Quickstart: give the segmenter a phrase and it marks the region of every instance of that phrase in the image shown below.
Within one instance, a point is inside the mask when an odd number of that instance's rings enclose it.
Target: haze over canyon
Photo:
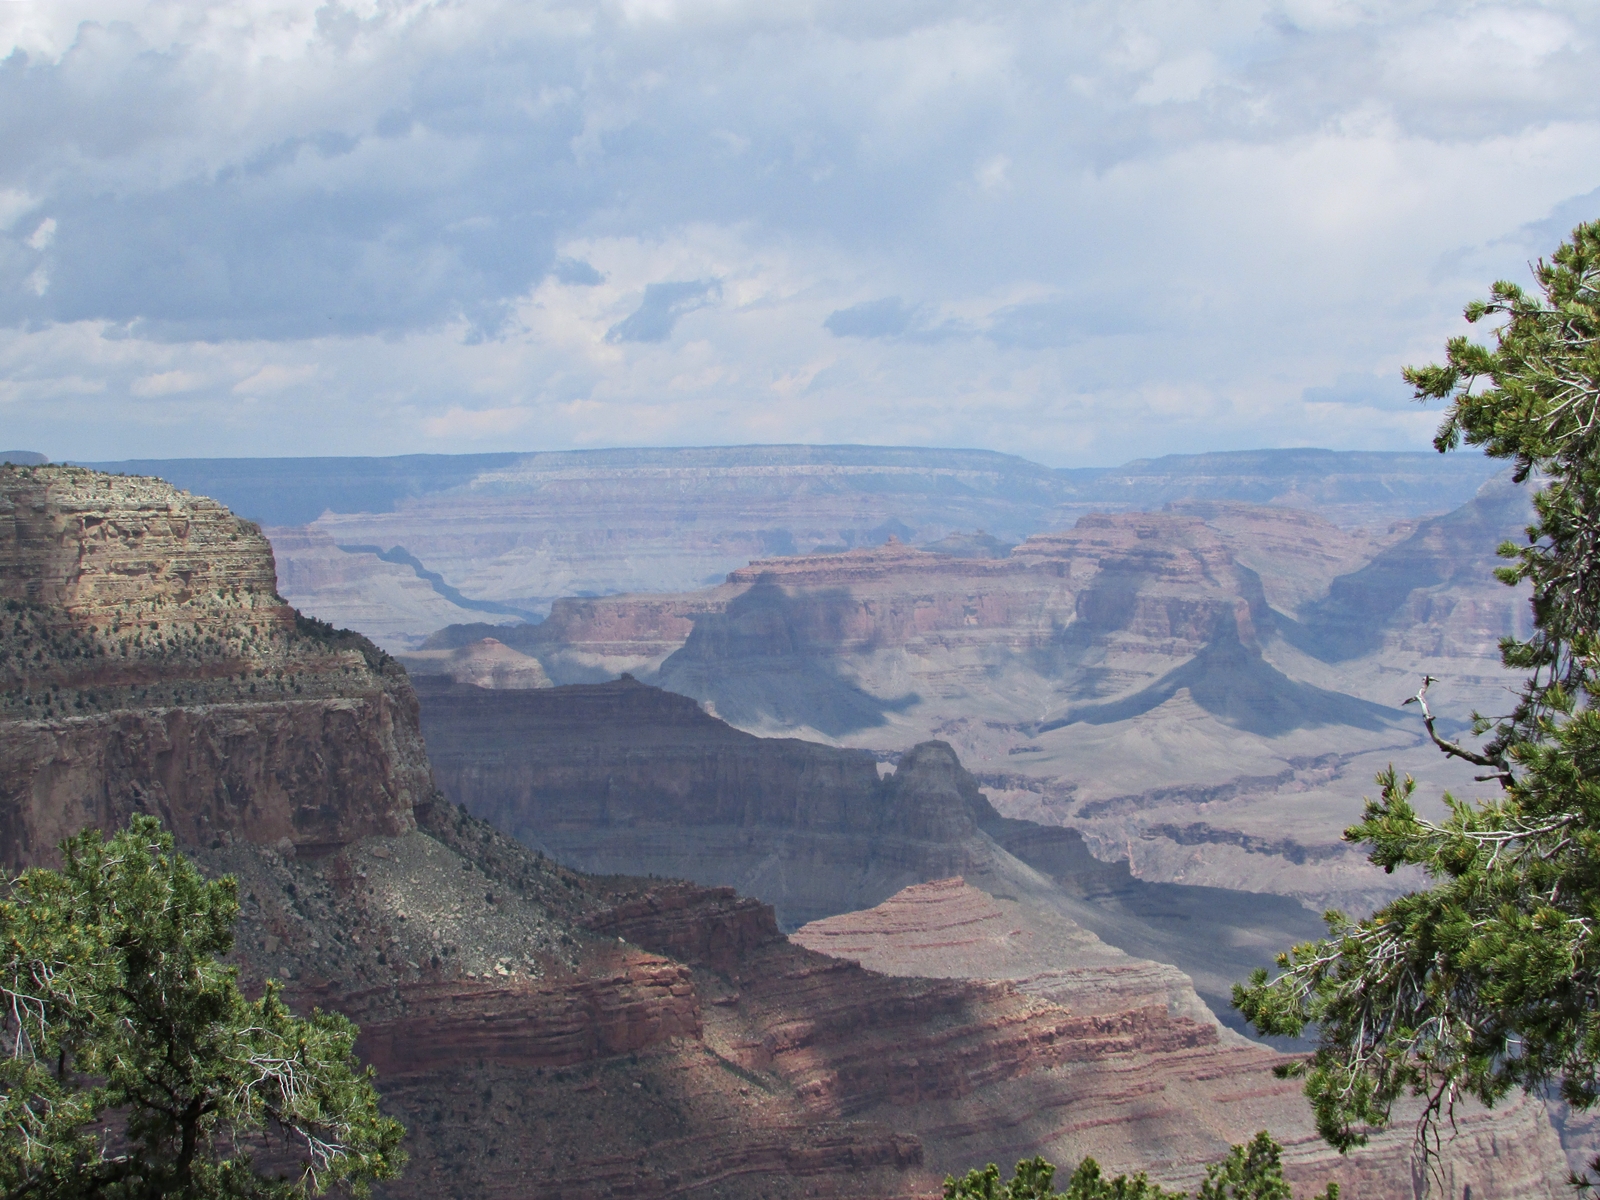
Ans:
[[[1193,1186],[1203,1163],[1265,1126],[1281,1138],[1298,1185],[1337,1178],[1359,1198],[1416,1197],[1407,1120],[1348,1159],[1318,1141],[1296,1082],[1272,1077],[1283,1052],[1243,1038],[1226,989],[1291,942],[1315,934],[1324,905],[1362,910],[1405,886],[1338,841],[1375,769],[1393,759],[1433,793],[1463,781],[1427,748],[1404,700],[1430,672],[1436,708],[1455,724],[1504,695],[1496,639],[1524,627],[1526,599],[1492,580],[1495,545],[1526,523],[1527,495],[1479,457],[1276,451],[1144,461],[1105,471],[1056,471],[989,453],[828,446],[378,460],[196,460],[108,467],[0,466],[2,851],[11,866],[46,861],[66,831],[155,811],[208,870],[234,872],[247,902],[236,957],[247,980],[288,979],[291,1000],[350,1012],[391,1107],[410,1126],[413,1169],[390,1195],[927,1196],[947,1171],[1040,1153]],[[1567,1114],[1521,1099],[1492,1113],[1464,1110],[1442,1180],[1452,1196],[1555,1195],[1589,1138]]]

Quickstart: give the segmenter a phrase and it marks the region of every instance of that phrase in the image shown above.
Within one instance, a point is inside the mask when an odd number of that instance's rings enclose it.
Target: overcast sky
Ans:
[[[407,452],[808,441],[992,447],[1055,465],[1093,465],[1176,451],[1298,445],[1423,449],[1438,416],[1409,402],[1398,368],[1437,357],[1464,304],[1600,213],[1600,4],[1333,0],[537,0],[326,4],[0,0],[0,448],[37,449],[55,458]]]

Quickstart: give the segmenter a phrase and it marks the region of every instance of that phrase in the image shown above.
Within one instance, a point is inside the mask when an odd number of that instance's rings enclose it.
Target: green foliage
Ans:
[[[1502,641],[1503,662],[1528,674],[1511,712],[1473,727],[1486,740],[1478,750],[1438,738],[1423,688],[1418,695],[1429,733],[1444,752],[1482,766],[1501,794],[1468,804],[1446,794],[1449,817],[1438,823],[1421,819],[1411,804],[1416,783],[1389,770],[1379,775],[1380,794],[1344,838],[1371,846],[1370,859],[1387,870],[1410,864],[1426,871],[1431,887],[1396,900],[1362,922],[1327,913],[1330,936],[1282,955],[1276,980],[1258,971],[1234,1002],[1262,1033],[1293,1035],[1315,1024],[1318,1048],[1299,1066],[1323,1137],[1344,1149],[1389,1121],[1394,1101],[1407,1094],[1424,1098],[1424,1150],[1436,1148],[1439,1120],[1463,1092],[1491,1105],[1512,1090],[1556,1085],[1574,1106],[1587,1109],[1600,1095],[1600,850],[1600,715],[1595,706],[1600,603],[1600,222],[1579,227],[1549,261],[1537,264],[1538,295],[1498,282],[1489,301],[1468,306],[1468,320],[1503,317],[1491,347],[1452,339],[1446,364],[1407,371],[1419,397],[1452,401],[1435,444],[1443,451],[1464,441],[1514,461],[1517,477],[1542,483],[1525,543],[1500,549],[1514,564],[1496,573],[1507,583],[1531,582],[1535,629],[1530,639]]]
[[[241,994],[234,969],[216,961],[230,949],[238,905],[234,880],[205,881],[153,817],[135,817],[129,829],[105,841],[92,829],[63,843],[63,870],[31,869],[14,881],[0,905],[0,987],[5,1055],[0,1061],[0,1194],[10,1197],[134,1200],[159,1197],[288,1197],[318,1195],[336,1187],[364,1194],[370,1181],[396,1177],[404,1163],[401,1125],[380,1113],[371,1074],[352,1057],[357,1028],[342,1016],[319,1012],[300,1020],[286,1010],[274,985],[256,1002]],[[257,1171],[250,1152],[260,1151],[279,1171]]]
[[[1040,1156],[1017,1163],[1013,1178],[1002,1185],[998,1168],[992,1163],[961,1178],[947,1177],[944,1184],[944,1200],[1186,1200],[1187,1193],[1168,1191],[1149,1181],[1144,1173],[1107,1179],[1093,1158],[1084,1158],[1070,1178],[1064,1193],[1053,1191],[1055,1168]],[[1226,1159],[1209,1166],[1195,1200],[1292,1200],[1291,1191],[1282,1174],[1280,1145],[1263,1130],[1249,1143],[1232,1147]],[[1332,1182],[1315,1200],[1338,1200],[1339,1188]]]

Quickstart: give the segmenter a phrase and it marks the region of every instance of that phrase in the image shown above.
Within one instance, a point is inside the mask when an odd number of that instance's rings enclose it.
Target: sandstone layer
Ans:
[[[135,810],[158,814],[190,843],[203,844],[224,833],[319,850],[374,833],[397,834],[411,827],[410,806],[434,787],[416,724],[416,700],[399,667],[364,639],[303,619],[276,594],[271,549],[258,530],[218,505],[153,480],[101,475],[73,467],[0,468],[0,796],[0,859],[11,865],[49,855],[59,838],[83,825],[118,826]]]

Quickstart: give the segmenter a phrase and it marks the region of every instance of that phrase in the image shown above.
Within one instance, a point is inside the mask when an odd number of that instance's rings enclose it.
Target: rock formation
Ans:
[[[1151,509],[1182,499],[1251,501],[1316,511],[1345,527],[1387,527],[1396,520],[1442,512],[1464,501],[1493,468],[1473,455],[1363,454],[1299,450],[1174,457],[1106,469],[1053,470],[1013,457],[984,452],[902,448],[754,447],[339,459],[150,460],[100,465],[109,470],[159,476],[216,498],[270,528],[283,570],[282,593],[309,614],[360,630],[388,649],[413,648],[441,624],[482,618],[436,615],[453,601],[441,591],[431,600],[416,586],[432,573],[462,599],[542,612],[556,597],[626,591],[680,591],[704,585],[753,559],[880,544],[892,533],[911,543],[944,543],[952,552],[987,554],[1043,530],[1065,527],[1087,512]],[[403,553],[386,564],[370,551]],[[987,531],[988,544],[972,541],[975,529]]]
[[[960,558],[900,545],[759,561],[700,593],[558,600],[545,623],[519,630],[515,641],[559,682],[592,681],[625,671],[702,701],[736,726],[766,735],[791,734],[890,756],[931,737],[947,741],[993,788],[994,803],[1009,815],[1078,827],[1106,859],[1127,859],[1140,877],[1291,895],[1314,907],[1366,908],[1407,883],[1378,873],[1340,839],[1374,773],[1393,760],[1417,774],[1428,794],[1472,784],[1471,773],[1440,759],[1422,741],[1415,716],[1399,707],[1425,671],[1436,676],[1436,709],[1452,721],[1501,702],[1508,679],[1497,663],[1497,639],[1525,625],[1524,598],[1492,580],[1493,548],[1526,520],[1523,492],[1498,480],[1458,512],[1369,534],[1343,530],[1312,513],[1213,500],[1179,501],[1163,512],[1084,516],[1073,529],[1030,537],[1001,558]]]
[[[279,564],[279,587],[303,611],[327,613],[340,627],[357,628],[377,643],[391,649],[411,648],[423,639],[417,631],[480,620],[483,615],[444,596],[407,564],[386,561],[371,553],[342,550],[328,534],[307,527],[266,528]],[[315,596],[315,604],[304,604],[304,600]]]
[[[372,834],[398,834],[411,827],[410,805],[432,793],[432,781],[416,722],[416,702],[401,669],[364,639],[303,619],[276,595],[271,549],[258,530],[215,503],[147,479],[114,477],[67,467],[0,467],[0,859],[11,865],[49,855],[62,835],[86,824],[116,827],[134,810],[157,813],[189,842],[202,845],[225,833],[319,850]]]
[[[6,672],[1,803],[12,865],[48,859],[47,837],[142,808],[161,813],[204,868],[237,877],[242,905],[235,956],[247,988],[280,978],[293,1005],[339,1007],[363,1024],[360,1051],[381,1067],[385,1103],[409,1125],[412,1168],[387,1196],[927,1197],[943,1173],[1026,1145],[1099,1152],[1113,1168],[1153,1163],[1162,1178],[1191,1185],[1198,1164],[1291,1100],[1290,1085],[1230,1068],[1240,1053],[1212,1024],[1158,1003],[1080,1011],[1000,981],[901,978],[867,971],[788,943],[769,910],[723,891],[576,875],[446,804],[431,788],[406,677],[368,642],[298,618],[273,593],[270,552],[258,533],[217,506],[147,480],[114,479],[69,469],[0,469],[1,664]],[[1487,1137],[1472,1130],[1454,1170],[1480,1194],[1545,1195],[1554,1135],[1518,1107]],[[886,803],[925,840],[944,838],[985,816],[947,758],[929,751],[936,804],[903,785]],[[1411,1180],[1377,1159],[1359,1196],[1410,1196]],[[503,699],[552,693],[470,691]]]
[[[532,692],[490,691],[423,676],[416,681],[430,757],[443,792],[470,811],[564,864],[597,874],[660,875],[731,887],[774,905],[784,927],[876,904],[908,885],[957,874],[1065,918],[1138,957],[1176,963],[1196,979],[1215,1010],[1235,1020],[1226,1000],[1231,985],[1284,946],[1321,933],[1320,921],[1291,899],[1135,880],[1125,865],[1100,862],[1075,831],[1000,817],[946,743],[930,742],[910,750],[886,777],[870,754],[791,739],[759,738],[732,728],[688,699],[629,680]]]
[[[1132,959],[1117,960],[1082,944],[1082,933],[1068,923],[1012,901],[996,899],[956,878],[911,887],[873,908],[811,923],[793,935],[798,944],[895,976],[1010,981],[1021,993],[1043,997],[1077,1013],[1176,1013],[1200,1009],[1182,976]],[[1075,1104],[1029,1111],[1012,1131],[1015,1145],[1034,1144],[1051,1160],[1072,1162],[1088,1143],[1102,1163],[1131,1161],[1124,1142],[1143,1119],[1157,1125],[1176,1103],[1191,1106],[1198,1119],[1161,1135],[1168,1158],[1152,1174],[1185,1182],[1200,1145],[1224,1129],[1269,1128],[1285,1147],[1286,1173],[1302,1195],[1334,1178],[1348,1196],[1371,1196],[1414,1186],[1410,1113],[1354,1156],[1340,1157],[1317,1138],[1308,1106],[1287,1086],[1280,1092],[1263,1084],[1280,1056],[1223,1032],[1219,1037],[1154,1052],[1159,1064],[1141,1112],[1094,1129],[1097,1105],[1087,1086]],[[1555,1147],[1537,1131],[1545,1118],[1541,1104],[1522,1098],[1493,1113],[1475,1106],[1457,1111],[1455,1147],[1442,1165],[1444,1196],[1503,1196],[1554,1193]],[[1505,1135],[1517,1129],[1530,1141],[1517,1150]]]
[[[553,685],[538,659],[515,650],[495,638],[485,637],[458,648],[445,650],[420,650],[400,655],[399,659],[412,675],[438,675],[459,683],[485,688],[510,689],[546,688]]]

